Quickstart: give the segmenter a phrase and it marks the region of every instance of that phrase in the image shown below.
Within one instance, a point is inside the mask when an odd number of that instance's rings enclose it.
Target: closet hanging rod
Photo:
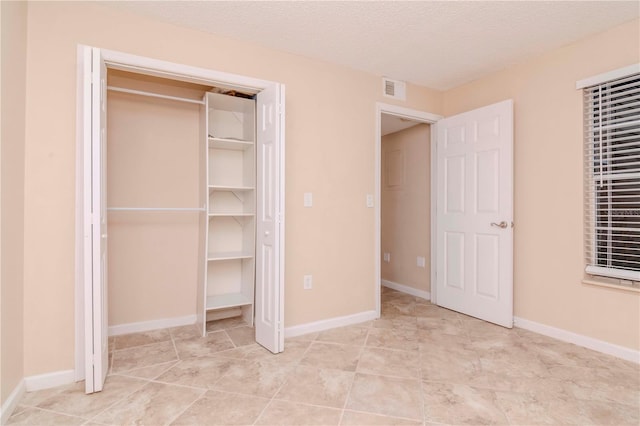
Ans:
[[[131,89],[122,88],[114,86],[107,86],[108,90],[119,92],[139,95],[159,98],[178,101],[191,103],[203,105],[205,101],[199,100],[191,99],[160,94]]]
[[[205,208],[173,208],[171,207],[167,208],[139,207],[108,207],[106,211],[155,211],[178,212],[204,212]]]

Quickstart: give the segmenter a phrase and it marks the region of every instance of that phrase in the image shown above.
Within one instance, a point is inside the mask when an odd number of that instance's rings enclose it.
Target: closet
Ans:
[[[256,223],[256,103],[254,94],[221,89],[211,86],[114,70],[108,72],[107,192],[109,240],[109,274],[110,324],[113,330],[126,330],[127,325],[149,322],[197,322],[202,334],[206,335],[206,321],[241,315],[248,326],[254,323]]]
[[[276,354],[284,350],[284,84],[259,79],[82,45],[78,47],[78,124],[76,214],[76,374],[85,378],[85,392],[90,393],[102,390],[108,368],[108,336],[196,323],[204,336],[207,320],[241,314],[255,329],[256,342]]]

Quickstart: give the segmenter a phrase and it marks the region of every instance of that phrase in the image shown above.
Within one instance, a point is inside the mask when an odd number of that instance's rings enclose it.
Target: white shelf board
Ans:
[[[250,148],[254,145],[253,141],[234,139],[221,138],[213,137],[209,136],[208,141],[209,148],[221,149],[232,150],[237,150],[241,151],[246,150]]]
[[[240,186],[236,186],[216,185],[209,185],[208,187],[210,192],[216,191],[235,192],[246,192],[251,191],[256,189],[254,187]]]
[[[254,257],[252,253],[248,252],[242,252],[237,251],[233,252],[229,252],[209,253],[206,260],[213,261],[227,260],[246,259],[250,259]]]
[[[253,303],[248,297],[241,293],[233,293],[229,294],[218,295],[212,296],[208,296],[206,302],[206,310],[210,310],[228,308],[250,305]]]
[[[212,212],[208,213],[209,218],[214,217],[254,217],[256,213],[245,213],[239,212],[227,213]]]

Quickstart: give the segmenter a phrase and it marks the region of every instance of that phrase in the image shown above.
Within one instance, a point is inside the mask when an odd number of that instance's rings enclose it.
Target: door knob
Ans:
[[[506,221],[502,221],[499,223],[492,222],[491,225],[492,226],[498,227],[504,229],[508,227],[508,223]]]
[[[267,230],[268,231],[264,231],[264,236],[269,236],[270,234],[271,233]]]

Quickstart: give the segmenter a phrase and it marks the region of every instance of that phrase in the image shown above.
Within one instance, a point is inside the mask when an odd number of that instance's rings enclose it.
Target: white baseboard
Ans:
[[[74,383],[76,376],[74,370],[64,370],[55,372],[25,377],[26,392],[28,392],[40,390],[68,384]]]
[[[514,317],[514,326],[534,332],[566,342],[570,343],[620,358],[629,361],[640,364],[640,351],[635,350],[593,338],[568,331],[539,323],[518,317]]]
[[[413,288],[405,285],[386,280],[381,279],[381,285],[395,290],[415,296],[426,300],[430,300],[431,298],[430,292]]]
[[[108,327],[108,332],[109,336],[114,336],[133,333],[148,331],[167,328],[195,324],[197,319],[196,315],[188,315],[188,316],[169,318],[140,322],[117,325]]]
[[[376,319],[376,312],[372,310],[373,311],[366,311],[355,314],[318,321],[299,325],[285,328],[285,337],[294,337],[314,332],[318,332],[334,328],[357,324],[360,323]]]
[[[22,379],[8,397],[5,401],[0,408],[0,425],[5,425],[17,406],[20,400],[26,391],[25,379]]]

